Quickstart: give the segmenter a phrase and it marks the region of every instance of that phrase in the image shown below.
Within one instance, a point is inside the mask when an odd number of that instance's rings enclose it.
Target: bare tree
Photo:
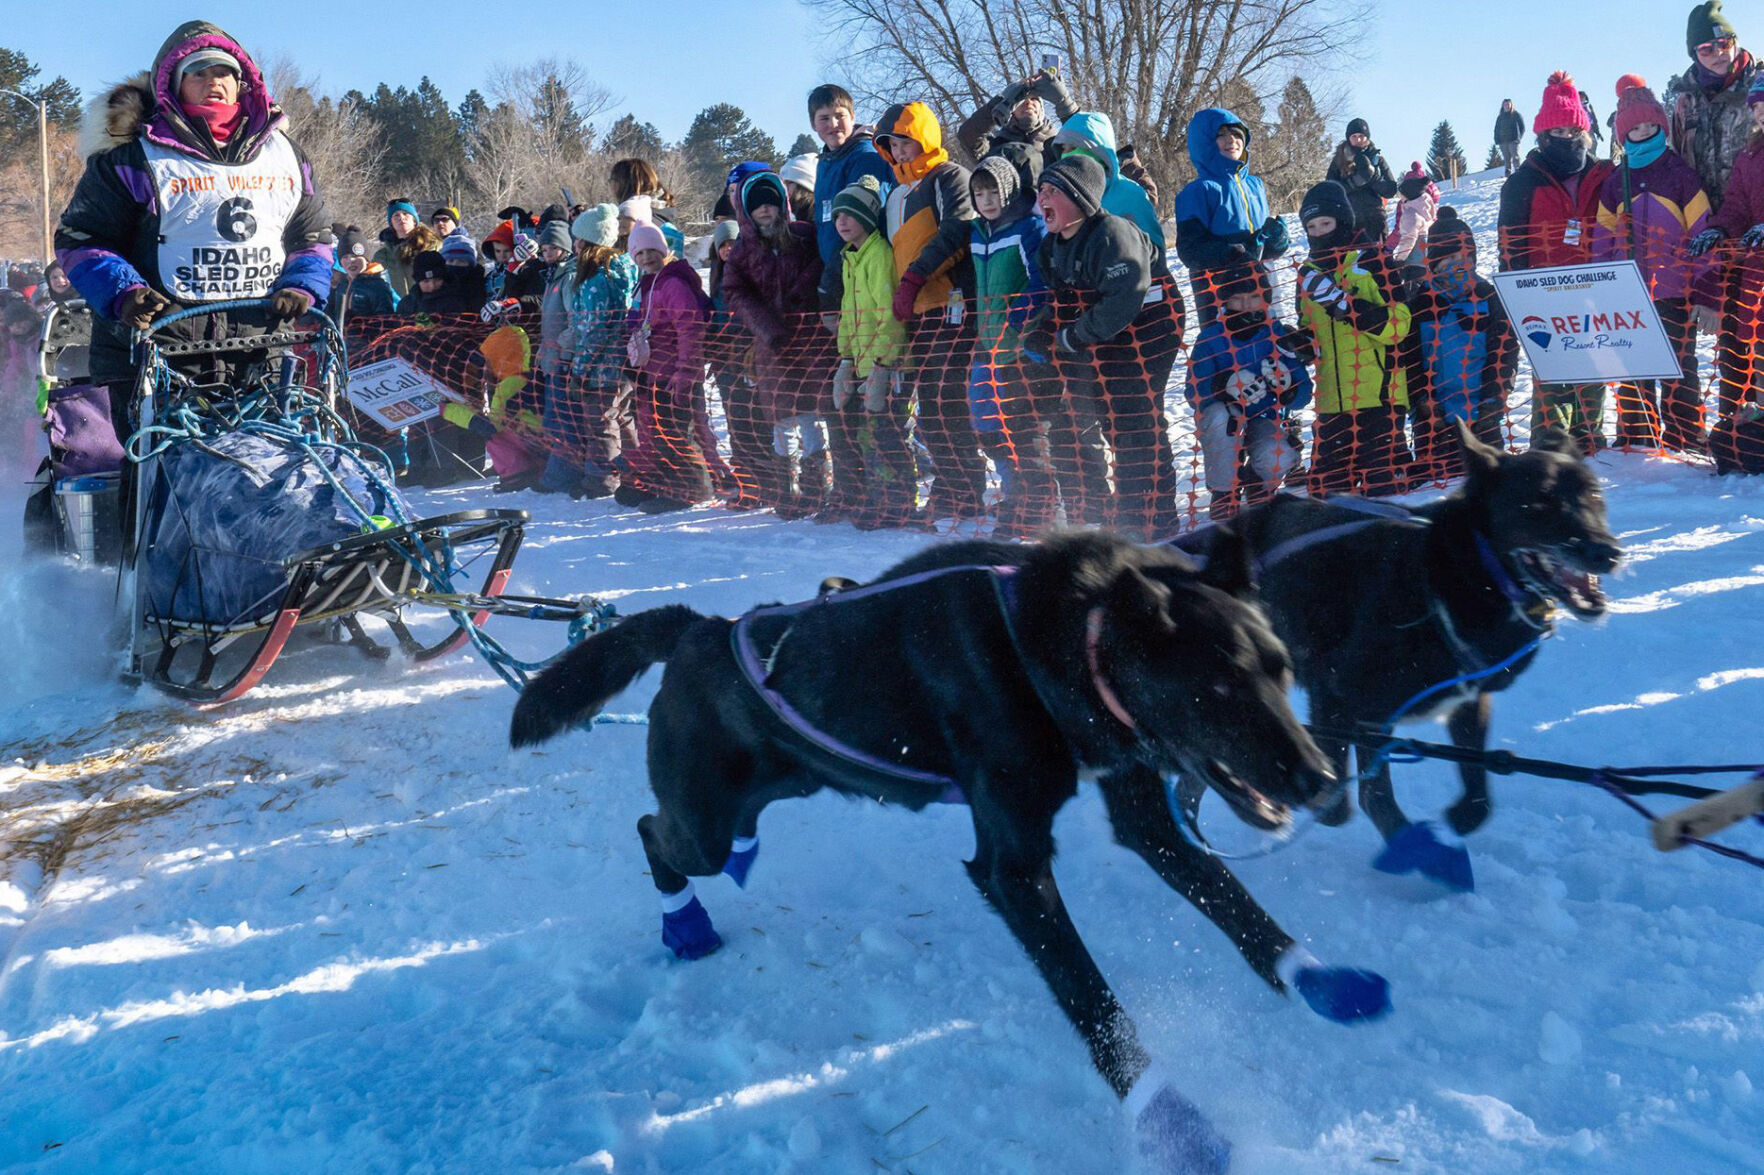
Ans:
[[[498,67],[492,74],[487,88],[495,108],[481,138],[493,147],[498,159],[500,177],[507,182],[523,171],[516,186],[542,204],[558,199],[564,187],[579,201],[590,199],[604,186],[606,167],[597,160],[594,148],[596,133],[592,120],[609,111],[618,101],[618,96],[593,81],[585,69],[573,60],[550,57],[517,67]],[[515,154],[525,154],[525,166],[516,166]],[[524,152],[515,143],[524,136]]]
[[[0,154],[0,257],[38,258],[42,251],[42,188],[39,152],[33,126],[27,149]],[[69,202],[84,168],[76,131],[49,124],[50,213],[51,228]]]
[[[267,71],[270,90],[287,115],[289,135],[309,159],[331,220],[368,226],[379,224],[383,199],[376,177],[385,147],[377,128],[349,102],[318,96],[319,78],[306,78],[289,57],[279,57],[270,61]]]
[[[828,42],[852,77],[853,87],[873,108],[910,98],[928,102],[947,125],[970,113],[1009,83],[1033,72],[1043,54],[1058,54],[1069,86],[1080,105],[1110,114],[1121,140],[1135,142],[1142,158],[1162,183],[1181,183],[1193,174],[1184,148],[1187,118],[1232,81],[1241,81],[1267,99],[1295,72],[1316,73],[1341,60],[1366,26],[1367,5],[1360,0],[802,0],[822,16]]]

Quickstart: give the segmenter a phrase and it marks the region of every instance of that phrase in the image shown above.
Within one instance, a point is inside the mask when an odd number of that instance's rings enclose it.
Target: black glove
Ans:
[[[1284,221],[1278,217],[1270,216],[1256,232],[1255,238],[1260,245],[1263,259],[1273,259],[1285,253],[1290,244],[1289,233]]]
[[[991,104],[992,119],[996,125],[1002,126],[1009,119],[1014,108],[1027,92],[1027,87],[1020,81],[1005,88]]]
[[[138,286],[126,292],[117,308],[117,319],[139,331],[147,331],[156,318],[166,311],[171,303],[165,296],[146,286]]]
[[[474,414],[470,419],[467,426],[469,432],[478,437],[486,440],[494,438],[497,434],[498,430],[493,422],[487,417],[481,414]]]
[[[1038,96],[1053,104],[1057,110],[1071,108],[1073,104],[1068,88],[1056,70],[1044,66],[1031,80],[1030,89]]]
[[[1693,257],[1699,257],[1705,254],[1722,240],[1724,235],[1719,228],[1707,228],[1691,239],[1688,246],[1688,254]]]
[[[283,288],[273,292],[269,299],[269,317],[276,322],[286,322],[296,320],[306,313],[315,304],[312,296],[303,291],[291,288]]]

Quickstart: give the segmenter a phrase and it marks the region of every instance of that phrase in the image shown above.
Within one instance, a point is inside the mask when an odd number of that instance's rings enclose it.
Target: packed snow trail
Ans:
[[[1132,1142],[1120,1110],[1028,960],[961,870],[973,836],[963,808],[908,813],[824,796],[773,805],[761,820],[764,851],[742,890],[724,876],[697,885],[727,944],[715,957],[682,965],[664,947],[635,822],[648,807],[642,727],[603,726],[525,753],[506,750],[513,695],[484,664],[462,655],[423,669],[334,648],[286,658],[240,703],[206,712],[118,682],[110,646],[110,577],[17,559],[15,527],[0,531],[0,1115],[0,1170],[91,1172],[483,1171],[1112,1173],[1130,1169]],[[1370,1168],[1426,1173],[1721,1172],[1764,1169],[1764,889],[1747,866],[1699,853],[1658,854],[1638,817],[1595,789],[1552,781],[1494,778],[1495,815],[1469,842],[1477,893],[1373,871],[1379,841],[1368,820],[1313,832],[1283,852],[1236,868],[1253,893],[1321,958],[1387,975],[1397,1011],[1379,1023],[1347,1029],[1267,991],[1216,930],[1111,838],[1099,796],[1087,786],[1060,816],[1056,873],[1077,926],[1177,1085],[1231,1142],[1238,1175],[1325,1175]],[[1564,623],[1517,686],[1497,698],[1491,746],[1580,763],[1729,762],[1764,758],[1764,484],[1637,455],[1595,459],[1628,560],[1602,624]],[[673,601],[722,614],[812,595],[825,575],[870,577],[931,540],[703,509],[662,518],[520,494],[535,518],[509,590],[544,595],[591,593],[629,612]],[[1417,817],[1435,814],[1458,794],[1449,765],[1397,765],[1398,794]],[[561,626],[491,620],[518,656],[554,653]],[[486,503],[480,487],[412,495],[419,515]],[[1486,231],[1497,182],[1445,195]],[[1764,852],[1764,829],[1747,823],[1722,838]],[[615,705],[640,712],[655,686],[653,673]],[[5,486],[0,516],[18,518],[18,486]]]

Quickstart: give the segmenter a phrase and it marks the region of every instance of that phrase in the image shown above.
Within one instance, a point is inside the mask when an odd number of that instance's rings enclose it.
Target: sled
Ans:
[[[420,664],[475,644],[488,653],[497,647],[478,632],[492,614],[567,621],[589,632],[613,612],[595,601],[504,598],[529,515],[517,509],[478,509],[411,519],[382,452],[357,441],[338,410],[346,370],[343,338],[327,317],[310,310],[297,326],[219,339],[165,338],[164,329],[192,318],[265,305],[257,302],[228,302],[175,312],[136,336],[138,371],[126,457],[134,477],[132,540],[125,545],[120,596],[129,606],[128,675],[180,698],[215,705],[236,700],[261,683],[280,658],[296,647],[348,646],[378,662],[396,649]],[[244,355],[244,376],[234,384],[202,384],[175,368],[172,360]],[[406,622],[411,607],[441,609],[452,618],[447,632],[424,643]],[[374,640],[362,622],[370,617],[390,632],[391,646]]]

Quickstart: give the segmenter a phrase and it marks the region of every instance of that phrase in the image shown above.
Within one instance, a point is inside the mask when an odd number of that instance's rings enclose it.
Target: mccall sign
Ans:
[[[439,415],[443,401],[461,399],[458,395],[438,383],[403,359],[393,358],[351,369],[346,390],[347,397],[354,405],[388,430],[401,429]]]
[[[1496,273],[1492,280],[1539,383],[1592,383],[1628,380],[1680,378],[1683,372],[1635,261],[1618,262]]]

